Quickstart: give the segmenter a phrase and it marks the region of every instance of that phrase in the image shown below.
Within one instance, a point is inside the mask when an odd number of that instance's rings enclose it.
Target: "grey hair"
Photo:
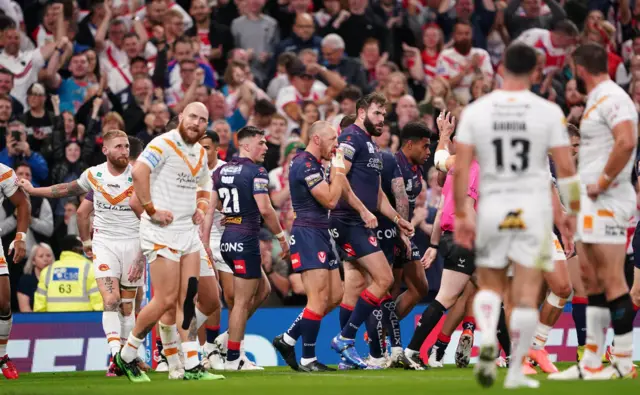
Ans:
[[[321,43],[322,46],[328,46],[335,49],[345,49],[345,43],[342,37],[337,34],[333,33],[326,35],[322,40]]]
[[[230,124],[224,119],[217,119],[219,120],[215,120],[212,124],[211,127],[212,131],[217,125],[222,124],[227,125],[230,129]]]
[[[34,260],[36,252],[39,248],[44,248],[48,250],[54,257],[55,255],[50,245],[42,242],[34,245],[31,250],[27,261],[23,269],[23,273],[29,275],[33,274],[34,266],[35,268]]]

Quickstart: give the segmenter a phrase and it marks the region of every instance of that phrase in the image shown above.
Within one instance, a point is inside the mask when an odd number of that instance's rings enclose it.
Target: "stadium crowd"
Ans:
[[[400,147],[399,132],[408,122],[422,120],[435,131],[435,120],[441,111],[448,111],[458,118],[465,105],[501,86],[503,71],[499,60],[508,43],[520,40],[540,50],[534,92],[561,105],[569,122],[577,126],[583,114],[585,98],[578,91],[569,54],[578,43],[597,42],[608,48],[610,77],[626,89],[640,112],[640,36],[636,27],[640,19],[640,2],[621,1],[491,0],[216,0],[52,0],[0,1],[0,134],[0,162],[14,169],[18,177],[30,180],[37,187],[76,180],[86,168],[104,162],[101,132],[118,128],[146,143],[172,127],[175,116],[194,100],[206,104],[210,115],[210,130],[218,134],[218,157],[225,161],[237,154],[235,131],[249,124],[267,132],[268,149],[263,166],[269,171],[270,196],[284,230],[290,230],[293,218],[288,180],[289,161],[307,143],[309,127],[317,120],[327,120],[338,126],[344,116],[354,113],[358,98],[374,91],[385,94],[388,104],[384,133],[375,139],[381,150],[395,153]],[[75,215],[80,202],[74,198],[52,199],[31,197],[32,220],[27,235],[27,257],[23,265],[10,265],[13,311],[31,312],[39,274],[58,257],[64,236],[78,234]],[[287,262],[278,259],[278,244],[266,230],[260,235],[263,252],[263,266],[272,283],[274,304],[305,304],[302,281]],[[424,166],[426,187],[415,214],[424,233],[429,236],[441,194],[432,158]],[[15,209],[7,198],[0,212],[0,235],[6,250],[16,234]],[[434,264],[427,273],[431,295],[438,292],[442,264]],[[432,153],[439,141],[433,135]]]

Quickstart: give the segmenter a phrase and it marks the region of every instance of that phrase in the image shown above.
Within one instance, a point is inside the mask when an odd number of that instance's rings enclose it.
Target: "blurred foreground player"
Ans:
[[[487,95],[465,108],[458,127],[454,181],[455,219],[453,239],[464,248],[471,249],[475,246],[479,288],[474,301],[474,315],[483,333],[479,360],[475,370],[479,383],[484,386],[492,385],[496,376],[495,359],[497,355],[496,333],[503,295],[507,288],[507,268],[514,265],[514,278],[511,292],[514,305],[510,320],[510,329],[513,346],[510,367],[504,384],[506,388],[538,388],[539,382],[525,377],[522,371],[522,363],[531,343],[538,320],[538,297],[542,283],[542,271],[553,270],[551,256],[554,246],[550,231],[553,223],[553,218],[547,154],[551,152],[555,162],[561,190],[572,211],[565,219],[571,228],[579,207],[579,180],[575,173],[564,116],[560,108],[530,92],[530,77],[536,66],[537,58],[535,50],[522,44],[513,44],[505,52],[505,78],[503,89]],[[480,198],[477,210],[477,235],[476,220],[467,208],[469,171],[474,155],[480,167]]]

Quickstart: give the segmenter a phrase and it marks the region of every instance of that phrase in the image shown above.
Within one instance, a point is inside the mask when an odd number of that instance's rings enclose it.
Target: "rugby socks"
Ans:
[[[6,350],[9,337],[11,331],[12,323],[12,315],[10,311],[8,316],[0,316],[0,357],[6,356]]]
[[[112,356],[116,355],[120,351],[121,345],[121,321],[119,317],[122,317],[118,311],[104,311],[102,314],[102,324],[105,335],[107,339],[108,345]]]
[[[203,325],[204,325],[208,318],[208,316],[203,313],[196,307],[195,312],[196,328],[198,329]]]
[[[346,325],[342,328],[341,335],[343,339],[355,339],[356,334],[358,329],[369,316],[373,310],[380,306],[381,302],[381,299],[372,294],[369,290],[364,290],[361,294],[351,315]]]
[[[160,333],[160,337],[163,345],[164,354],[167,360],[170,369],[176,369],[180,367],[180,359],[178,351],[179,341],[179,337],[176,324],[170,325],[166,325],[161,322],[159,324]]]
[[[347,305],[343,303],[341,305],[340,303],[339,319],[340,325],[340,329],[344,328],[347,324],[355,307]]]
[[[501,312],[501,305],[502,301],[500,295],[493,291],[484,289],[477,292],[473,304],[473,309],[475,318],[479,327],[482,332],[482,345],[495,345],[496,341],[498,323]]]
[[[383,333],[383,313],[382,309],[375,309],[365,322],[371,358],[382,358],[384,346]]]
[[[609,324],[611,318],[611,314],[609,310],[605,295],[603,294],[592,295],[588,296],[588,305],[586,309],[586,342],[584,355],[580,362],[580,366],[592,369],[597,369],[601,367],[602,363],[602,356],[605,350],[604,346],[605,340],[604,330]]]
[[[322,318],[322,315],[316,313],[306,308],[303,311],[303,316],[300,322],[300,326],[302,334],[303,343],[301,364],[306,365],[316,360],[315,348],[318,335]]]
[[[211,344],[213,344],[220,333],[220,325],[216,325],[218,326],[205,326],[206,339],[206,343]]]
[[[120,331],[121,343],[123,344],[125,343],[135,324],[135,315],[133,312],[127,316],[122,316],[119,312],[119,319],[121,320],[120,325],[121,323]]]
[[[631,299],[629,294],[627,293],[608,303],[611,315],[614,332],[614,337],[613,354],[619,367],[625,372],[629,371],[633,366],[632,358],[633,346],[633,321],[635,317],[635,313]]]
[[[500,345],[506,356],[511,356],[511,341],[508,329],[506,323],[506,314],[503,306],[500,310],[500,315],[498,323],[497,337]]]
[[[138,350],[142,343],[144,339],[138,339],[132,334],[130,334],[125,345],[120,352],[121,357],[123,361],[127,363],[131,362],[136,359],[138,354]]]
[[[573,297],[572,302],[572,316],[575,326],[576,330],[577,342],[579,346],[584,346],[586,343],[586,311],[588,300],[586,297]]]
[[[283,335],[283,339],[285,343],[291,346],[295,346],[295,345],[301,334],[301,321],[303,317],[305,309],[296,317],[293,323],[289,328]]]
[[[434,300],[424,311],[418,323],[408,347],[408,349],[415,351],[419,351],[422,345],[430,333],[440,320],[446,309],[438,300]]]
[[[476,326],[476,322],[474,317],[472,316],[465,316],[463,320],[462,325],[463,330],[469,330],[474,333]]]
[[[240,354],[241,342],[236,342],[229,340],[227,343],[227,348],[228,348],[226,361],[230,362],[234,361],[240,358]]]
[[[529,307],[515,307],[512,312],[510,322],[512,345],[512,354],[507,377],[519,377],[523,375],[522,370],[523,361],[529,350],[539,317],[539,313],[538,309]]]
[[[442,332],[440,332],[435,343],[434,344],[434,348],[436,351],[436,356],[438,361],[442,360],[442,359],[449,344],[451,339],[451,335],[447,335]]]
[[[391,348],[402,348],[402,343],[400,325],[400,319],[396,312],[396,304],[390,295],[388,295],[384,298],[383,298],[381,303],[383,324],[387,331],[387,332],[391,339]]]
[[[184,356],[185,364],[185,370],[190,370],[194,368],[200,364],[200,361],[198,355],[198,343],[199,342],[195,341],[182,342],[182,351]]]
[[[539,350],[544,348],[548,339],[549,332],[553,328],[538,321],[534,335],[532,346],[533,349]]]

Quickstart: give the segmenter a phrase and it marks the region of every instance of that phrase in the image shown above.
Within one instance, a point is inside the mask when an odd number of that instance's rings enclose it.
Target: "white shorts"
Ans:
[[[221,240],[222,234],[215,229],[213,229],[211,233],[210,241],[210,245],[212,252],[214,262],[213,263],[215,270],[226,273],[233,274],[233,270],[225,262],[221,254],[220,247]]]
[[[213,266],[207,254],[205,249],[203,247],[200,252],[200,277],[206,277],[215,276],[215,271],[213,270]]]
[[[143,252],[150,264],[159,256],[163,257],[176,262],[180,262],[181,257],[196,252],[201,253],[204,249],[199,237],[198,228],[195,224],[191,230],[177,232],[164,229],[152,224],[145,220],[142,220],[140,226],[140,245]]]
[[[113,240],[98,238],[94,238],[92,245],[95,278],[117,278],[122,286],[128,288],[134,288],[143,285],[143,276],[135,282],[128,281],[128,274],[131,268],[141,256],[140,242],[138,238],[122,240]]]
[[[504,201],[499,204],[495,201],[481,200],[478,209],[476,240],[476,267],[482,267],[496,269],[505,269],[511,260],[525,267],[549,271],[553,270],[552,252],[554,248],[552,228],[552,216],[551,207],[541,207],[539,203],[533,204],[523,204],[521,208],[514,208],[513,201],[509,203]]]
[[[564,252],[563,248],[555,233],[552,232],[553,238],[552,255],[552,259],[554,262],[557,261],[566,261],[566,256]]]
[[[9,275],[8,264],[4,255],[0,253],[0,276],[4,276],[4,275],[8,276]],[[0,247],[1,249],[1,245],[0,243]]]
[[[585,193],[581,197],[581,209],[578,217],[577,224],[576,240],[591,244],[626,244],[627,238],[626,233],[629,221],[634,213],[636,203],[635,194],[631,189],[631,194],[622,192],[620,187],[611,193],[604,194],[600,196],[594,202]]]

